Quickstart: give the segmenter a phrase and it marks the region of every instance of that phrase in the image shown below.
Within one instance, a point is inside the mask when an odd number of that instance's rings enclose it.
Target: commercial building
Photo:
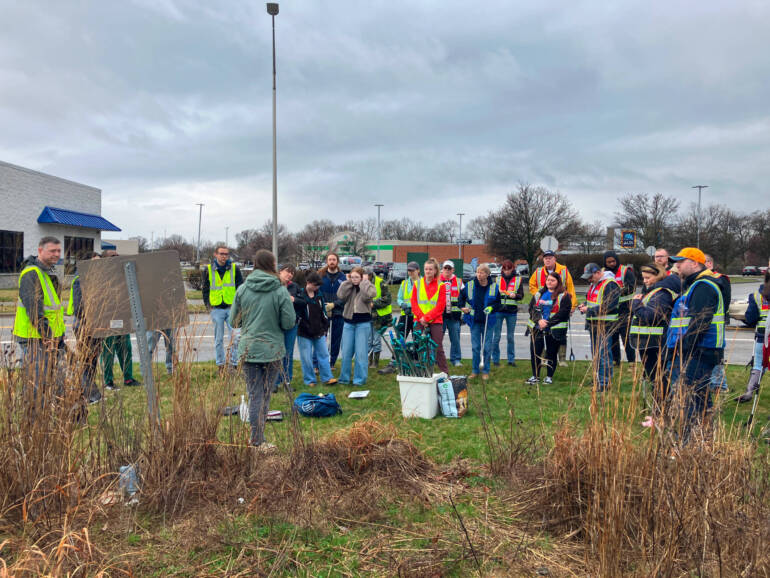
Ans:
[[[0,161],[0,224],[0,287],[15,287],[22,264],[26,257],[37,254],[37,247],[40,239],[45,236],[54,236],[62,242],[61,273],[69,273],[76,260],[89,251],[101,251],[101,231],[121,231],[118,227],[101,216],[101,189]]]

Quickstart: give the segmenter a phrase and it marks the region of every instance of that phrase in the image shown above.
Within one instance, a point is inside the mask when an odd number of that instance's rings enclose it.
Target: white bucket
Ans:
[[[416,417],[427,419],[431,419],[435,417],[438,412],[438,405],[437,382],[440,378],[445,378],[446,374],[444,372],[435,374],[431,377],[415,377],[398,375],[397,378],[399,385],[402,409],[402,415],[407,418]]]

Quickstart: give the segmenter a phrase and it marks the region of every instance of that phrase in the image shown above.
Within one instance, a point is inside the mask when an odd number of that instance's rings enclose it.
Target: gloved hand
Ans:
[[[492,306],[488,306],[483,310],[485,314],[489,315],[490,314],[494,311],[493,310]]]
[[[412,313],[412,308],[410,307],[405,307],[402,309],[402,313],[405,315],[411,315]]]
[[[334,304],[332,303],[327,303],[326,302],[325,307],[327,313],[331,313],[332,312],[334,308]]]

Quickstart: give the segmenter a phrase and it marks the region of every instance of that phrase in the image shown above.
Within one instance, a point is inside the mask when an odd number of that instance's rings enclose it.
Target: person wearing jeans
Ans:
[[[424,277],[416,282],[411,298],[411,303],[414,320],[414,331],[427,331],[437,345],[435,354],[436,364],[441,371],[449,376],[449,368],[443,346],[443,316],[445,312],[447,292],[443,282],[438,278],[439,270],[439,263],[433,258],[428,258],[423,265]]]
[[[500,344],[503,325],[506,324],[507,344],[507,362],[509,366],[515,366],[515,332],[518,310],[518,305],[523,298],[523,286],[522,279],[516,272],[514,264],[511,260],[507,259],[501,263],[501,275],[497,282],[501,300],[500,310],[496,315],[496,323],[494,328],[492,358],[492,362],[496,366],[500,364]]]
[[[357,386],[365,385],[368,375],[368,346],[371,329],[371,310],[373,301],[376,295],[376,288],[364,275],[362,267],[355,267],[338,289],[337,296],[344,304],[343,313],[344,325],[342,337],[342,363],[339,383],[350,384],[353,357],[355,357],[355,368],[353,376],[353,384]]]
[[[339,355],[344,324],[343,313],[344,302],[337,297],[337,293],[340,286],[346,279],[345,274],[338,268],[339,258],[335,253],[329,253],[326,258],[326,266],[319,271],[322,281],[320,290],[324,298],[327,315],[330,319],[330,364],[333,368]]]
[[[320,288],[322,280],[316,272],[310,272],[306,278],[306,285],[304,290],[299,290],[294,301],[294,307],[298,321],[298,341],[304,384],[309,387],[316,386],[316,376],[314,370],[314,357],[317,361],[320,379],[327,385],[333,385],[338,382],[332,375],[326,341],[326,334],[329,324],[324,301]]]
[[[204,303],[209,311],[214,328],[215,352],[215,361],[221,373],[224,369],[226,361],[224,340],[225,326],[228,328],[229,338],[232,343],[229,360],[232,366],[236,366],[238,362],[237,353],[238,349],[239,333],[229,322],[230,307],[233,302],[236,292],[243,282],[242,274],[239,268],[231,261],[229,248],[223,245],[218,245],[215,250],[213,262],[208,265],[202,279],[202,294]]]
[[[276,387],[280,384],[282,380],[287,384],[291,383],[293,376],[293,368],[294,352],[297,335],[297,324],[292,328],[284,333],[284,344],[286,349],[286,353],[283,360],[282,371],[279,376],[276,383]],[[284,264],[279,267],[279,278],[282,284],[287,290],[293,303],[294,303],[298,294],[301,289],[293,280],[295,273],[295,269],[293,265],[289,264]]]
[[[464,287],[460,297],[460,305],[464,315],[464,321],[471,327],[472,363],[472,372],[469,378],[476,378],[480,372],[484,380],[488,379],[490,370],[494,330],[496,320],[495,316],[500,307],[500,296],[497,285],[491,277],[491,272],[488,264],[484,263],[478,266],[475,277]],[[484,368],[480,367],[482,353],[484,361]]]
[[[296,314],[289,294],[280,283],[273,254],[265,250],[258,250],[255,256],[255,269],[237,291],[230,309],[229,322],[233,328],[242,328],[238,354],[241,361],[249,395],[249,416],[251,427],[250,443],[261,451],[273,450],[275,446],[264,441],[264,428],[271,394],[285,353],[284,332],[294,327],[296,323]]]
[[[459,305],[460,293],[464,286],[463,281],[454,274],[454,264],[451,260],[447,260],[443,263],[439,281],[442,281],[447,292],[445,310],[443,317],[443,334],[449,333],[450,347],[450,351],[449,360],[453,366],[460,366],[462,357],[461,351],[460,332],[462,322],[461,318],[462,314]]]
[[[618,317],[618,307],[620,292],[620,287],[615,280],[615,274],[610,271],[604,271],[595,263],[589,263],[585,266],[582,278],[591,282],[586,298],[586,302],[579,306],[580,311],[586,315],[586,327],[589,331],[591,340],[591,348],[594,366],[594,387],[597,393],[602,393],[608,389],[613,375],[612,337]]]
[[[162,336],[165,346],[165,361],[166,371],[168,375],[172,375],[173,371],[174,339],[173,328],[167,328],[167,329],[151,331],[147,331],[147,338],[149,353],[151,357]]]

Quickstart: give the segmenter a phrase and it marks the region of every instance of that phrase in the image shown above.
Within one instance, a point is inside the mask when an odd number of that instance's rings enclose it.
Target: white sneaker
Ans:
[[[253,446],[255,450],[261,453],[271,453],[277,450],[277,447],[273,444],[267,442],[263,442],[263,443],[257,446]]]
[[[459,362],[455,362],[454,361],[453,366],[458,367],[462,366],[462,363],[458,361]]]
[[[553,382],[551,377],[545,377],[544,382],[542,383],[547,384],[552,384]]]
[[[528,379],[527,379],[525,383],[530,384],[535,384],[539,383],[539,379],[533,375]]]

